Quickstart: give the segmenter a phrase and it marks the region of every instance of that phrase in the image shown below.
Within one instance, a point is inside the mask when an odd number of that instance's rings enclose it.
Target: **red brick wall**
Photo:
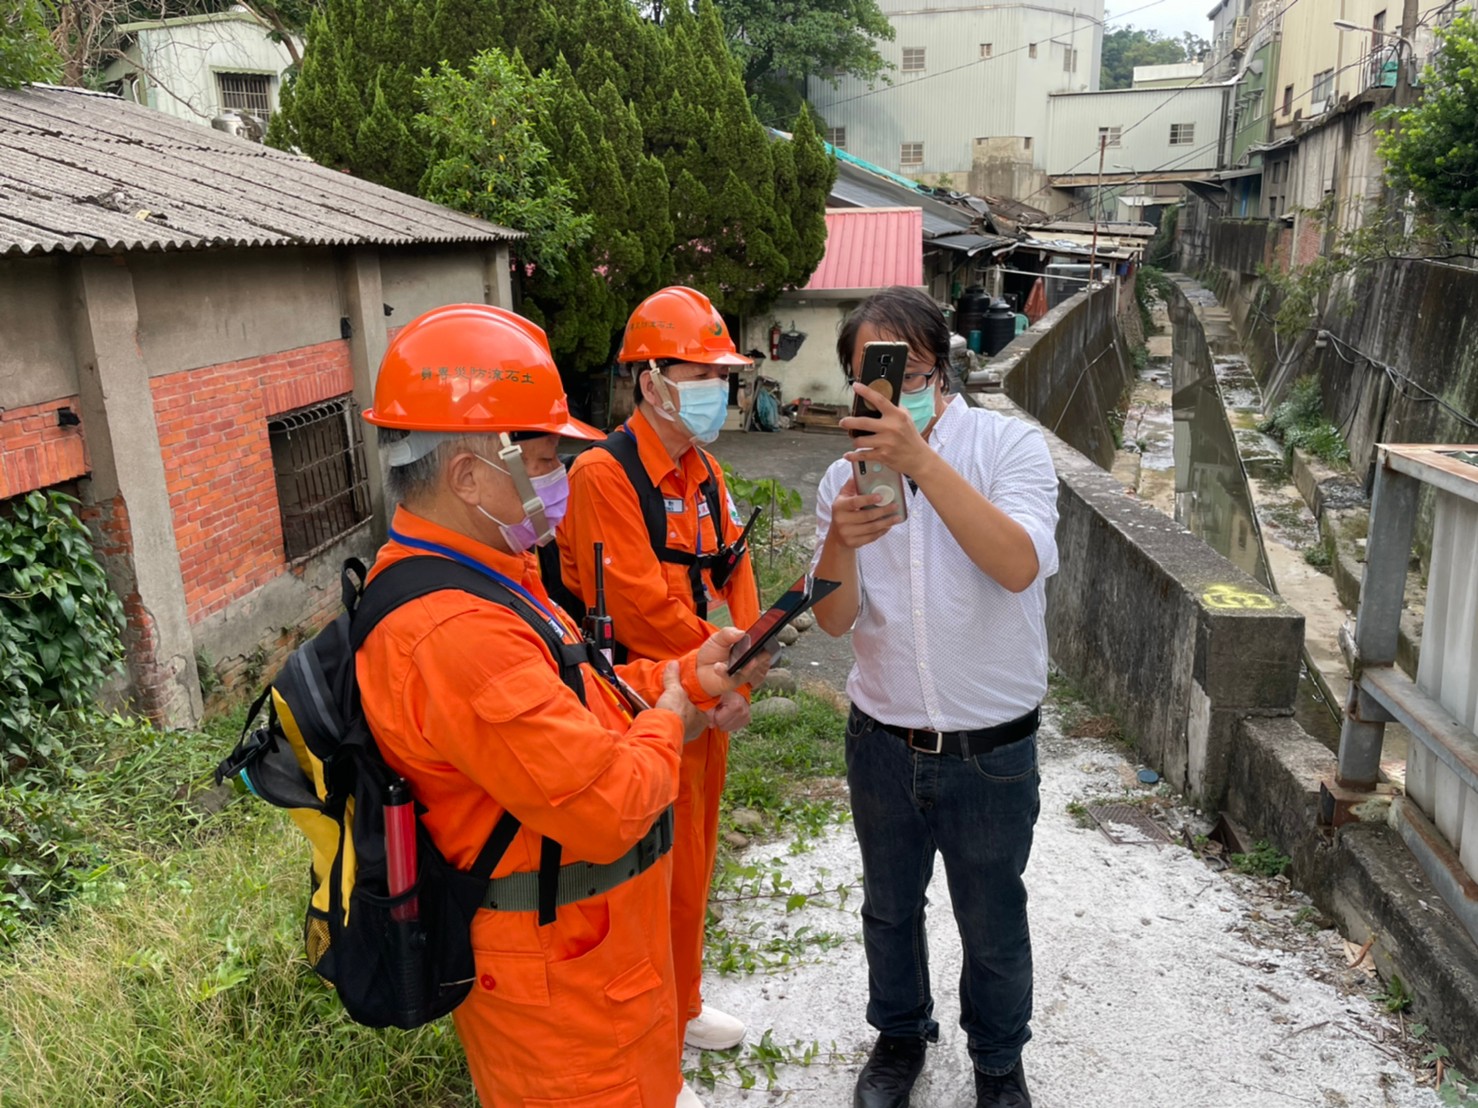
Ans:
[[[198,622],[285,572],[283,542],[267,425],[268,417],[352,391],[353,382],[347,341],[334,341],[269,355],[153,378],[151,385],[191,623]]]
[[[43,404],[0,410],[0,500],[79,478],[89,469],[82,426],[59,427],[57,410],[64,407],[79,413],[78,397],[72,395]]]

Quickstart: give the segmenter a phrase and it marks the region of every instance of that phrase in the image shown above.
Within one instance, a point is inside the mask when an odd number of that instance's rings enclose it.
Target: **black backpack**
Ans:
[[[687,567],[694,604],[699,618],[706,619],[708,612],[707,597],[701,573],[716,566],[723,556],[720,550],[697,556],[694,551],[667,546],[667,510],[664,496],[653,483],[641,459],[635,437],[626,428],[617,428],[605,440],[592,444],[591,449],[604,449],[617,460],[636,492],[652,550],[660,561]],[[541,578],[550,597],[569,612],[584,613],[587,604],[563,582],[558,544],[551,542],[537,549]],[[700,492],[706,500],[721,545],[724,530],[717,479],[701,449],[699,453],[708,475],[700,486]],[[625,661],[627,652],[617,639],[616,661]]]
[[[253,794],[287,811],[312,843],[312,885],[304,932],[309,965],[335,988],[351,1018],[367,1026],[413,1028],[450,1012],[469,994],[475,974],[469,926],[489,897],[489,878],[520,828],[519,819],[505,810],[469,872],[452,867],[416,818],[417,874],[415,884],[399,896],[390,897],[386,850],[386,794],[398,779],[382,757],[361,710],[354,655],[376,625],[395,608],[415,598],[446,589],[460,590],[515,610],[539,634],[559,662],[561,679],[585,702],[585,686],[580,664],[592,661],[589,646],[565,643],[540,613],[519,595],[477,570],[442,557],[413,556],[389,566],[367,585],[365,568],[356,558],[345,563],[342,579],[345,612],[311,640],[299,647],[251,708],[242,737],[216,771],[216,782],[238,777]],[[559,898],[560,844],[544,839],[538,881],[540,924],[552,922]],[[264,726],[250,730],[264,704],[268,708]]]

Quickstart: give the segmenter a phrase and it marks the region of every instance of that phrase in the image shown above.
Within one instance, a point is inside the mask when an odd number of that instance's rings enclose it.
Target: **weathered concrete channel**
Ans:
[[[1320,782],[1335,778],[1335,754],[1296,720],[1307,621],[1305,615],[1276,594],[1257,532],[1256,493],[1249,494],[1243,455],[1226,413],[1226,396],[1191,364],[1233,366],[1234,350],[1217,351],[1217,341],[1236,339],[1230,324],[1209,344],[1205,320],[1220,311],[1211,295],[1200,289],[1199,312],[1186,303],[1174,339],[1179,350],[1200,346],[1172,382],[1172,406],[1188,425],[1216,420],[1228,429],[1222,442],[1175,444],[1176,500],[1192,493],[1183,516],[1210,534],[1229,536],[1224,555],[1154,506],[1127,494],[1104,457],[1105,415],[1133,385],[1132,363],[1115,315],[1112,289],[1082,293],[1058,307],[992,361],[990,377],[999,373],[1004,392],[974,395],[973,402],[1036,418],[1045,427],[1060,477],[1058,538],[1063,568],[1049,586],[1048,626],[1053,662],[1088,695],[1117,716],[1143,759],[1209,811],[1225,811],[1256,839],[1267,839],[1293,858],[1291,874],[1354,942],[1365,942],[1384,975],[1398,974],[1414,997],[1415,1012],[1470,1070],[1478,1059],[1478,953],[1377,808],[1366,821],[1332,831],[1320,826]],[[1253,399],[1233,396],[1232,408],[1256,408]],[[1085,393],[1101,409],[1084,413]],[[1233,510],[1239,485],[1246,507]]]

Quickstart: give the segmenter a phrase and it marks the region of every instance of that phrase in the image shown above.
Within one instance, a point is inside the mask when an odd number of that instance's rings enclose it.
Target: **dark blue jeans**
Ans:
[[[960,983],[961,1022],[975,1067],[991,1075],[1010,1072],[1030,1036],[1033,974],[1024,873],[1040,808],[1036,735],[972,757],[920,753],[854,710],[847,727],[846,758],[853,816],[863,864],[863,934],[869,970],[868,1022],[882,1034],[937,1039],[928,966],[925,910],[936,850],[942,856],[964,955]]]

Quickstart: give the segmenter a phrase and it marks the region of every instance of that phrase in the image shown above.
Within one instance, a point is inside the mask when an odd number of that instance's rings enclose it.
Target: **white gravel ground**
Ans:
[[[1042,730],[1042,811],[1027,877],[1036,960],[1034,1037],[1024,1056],[1037,1108],[1248,1108],[1436,1105],[1435,1093],[1418,1085],[1397,1020],[1365,996],[1380,987],[1361,970],[1348,968],[1345,944],[1334,931],[1316,931],[1307,902],[1285,884],[1216,870],[1183,846],[1112,845],[1099,830],[1080,828],[1066,809],[1070,801],[1124,795],[1134,772],[1121,749],[1100,741],[1057,737],[1056,728]],[[773,1044],[793,1052],[818,1041],[823,1051],[810,1065],[779,1064],[772,1084],[746,1047],[744,1061],[758,1082],[746,1091],[732,1062],[709,1056],[718,1085],[701,1096],[711,1108],[766,1103],[847,1108],[858,1067],[875,1034],[865,1022],[866,968],[860,936],[858,891],[840,909],[811,904],[787,914],[785,899],[749,899],[725,904],[725,926],[733,935],[752,931],[760,941],[810,928],[844,935],[841,945],[806,949],[790,967],[745,976],[708,974],[707,1001],[748,1021],[752,1045],[768,1030]],[[960,953],[941,865],[931,888],[931,960],[940,1037],[912,1098],[914,1108],[973,1106],[973,1085],[956,1003]],[[796,892],[861,880],[853,831],[848,824],[833,827],[799,854],[786,842],[751,846],[745,860],[767,870],[779,858]]]

